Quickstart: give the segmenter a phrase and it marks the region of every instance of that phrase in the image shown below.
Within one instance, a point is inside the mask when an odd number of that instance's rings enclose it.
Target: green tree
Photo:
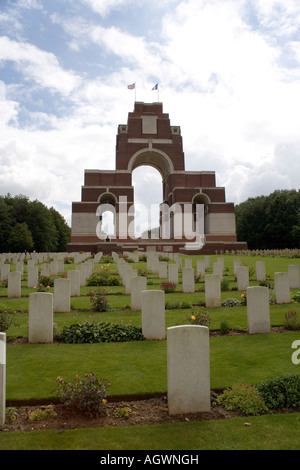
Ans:
[[[17,223],[11,230],[7,243],[9,250],[13,252],[18,252],[31,251],[34,245],[32,235],[26,223]]]
[[[293,190],[276,190],[268,196],[259,196],[255,198],[250,198],[235,207],[237,236],[239,241],[247,241],[249,249],[272,249],[295,248],[300,247],[300,228],[299,224],[300,216],[300,192]]]
[[[7,246],[7,240],[12,228],[14,224],[13,209],[12,207],[7,205],[4,198],[0,196],[0,252],[6,252],[8,251]]]
[[[36,200],[28,204],[26,219],[29,230],[31,231],[34,243],[34,250],[38,252],[50,251],[56,251],[57,241],[57,231],[55,225],[51,216],[48,208],[43,204]]]
[[[52,207],[50,209],[50,214],[51,216],[56,229],[57,235],[57,242],[55,251],[60,252],[66,251],[67,247],[68,242],[69,244],[71,233],[71,229],[66,222],[62,215],[56,210]]]

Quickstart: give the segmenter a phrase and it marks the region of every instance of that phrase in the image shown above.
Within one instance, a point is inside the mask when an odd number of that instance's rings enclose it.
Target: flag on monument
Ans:
[[[158,83],[151,89],[153,90],[157,90],[158,88]]]
[[[128,89],[135,89],[135,83],[134,83],[130,85],[128,85]]]

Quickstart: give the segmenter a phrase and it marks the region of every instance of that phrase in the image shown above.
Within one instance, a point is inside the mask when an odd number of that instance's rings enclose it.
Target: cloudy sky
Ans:
[[[127,85],[136,82],[136,100],[145,102],[162,101],[164,112],[169,113],[171,124],[180,126],[184,145],[186,170],[215,170],[217,186],[225,186],[227,200],[237,204],[251,197],[268,194],[276,189],[300,189],[300,0],[138,0],[0,0],[0,194],[22,194],[56,208],[70,224],[72,201],[80,201],[85,169],[115,169],[115,142],[118,124],[126,124],[128,112],[134,111],[135,92],[127,89]],[[135,197],[140,204],[160,202],[160,175],[149,167],[142,167],[134,171]],[[151,88],[159,82],[159,94]]]

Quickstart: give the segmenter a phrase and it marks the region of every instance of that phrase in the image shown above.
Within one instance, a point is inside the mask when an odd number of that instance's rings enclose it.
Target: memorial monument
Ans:
[[[213,254],[217,251],[247,250],[247,243],[237,241],[235,222],[234,203],[226,202],[225,188],[216,186],[215,171],[186,171],[181,131],[180,127],[171,125],[169,115],[163,112],[162,102],[149,103],[135,102],[134,111],[129,113],[127,124],[119,125],[116,139],[115,170],[86,169],[82,189],[81,202],[72,202],[72,231],[68,252],[81,251],[96,252],[129,251],[138,250],[142,252],[150,251]],[[160,237],[136,238],[134,234],[134,189],[132,183],[132,170],[142,165],[150,165],[159,171],[162,178],[163,200],[161,205],[160,230]],[[102,216],[105,211],[113,212],[114,219],[114,235],[107,236],[102,230]]]

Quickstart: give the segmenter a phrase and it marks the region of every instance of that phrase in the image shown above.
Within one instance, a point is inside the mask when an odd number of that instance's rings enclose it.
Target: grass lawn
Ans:
[[[118,343],[80,344],[7,344],[7,400],[16,400],[55,397],[56,377],[61,376],[67,381],[71,381],[77,373],[80,377],[87,373],[93,373],[99,377],[103,377],[111,383],[109,394],[116,395],[159,393],[167,391],[167,349],[166,341],[145,341]],[[288,332],[279,334],[211,337],[210,341],[211,383],[212,389],[220,389],[228,387],[237,382],[258,383],[265,379],[288,372],[298,373],[299,366],[292,363],[291,358],[292,352],[291,345],[294,340],[300,339],[299,332]]]
[[[213,450],[300,450],[299,435],[300,413],[282,415],[269,415],[241,418],[195,422],[176,423],[161,425],[109,427],[105,428],[65,430],[61,432],[55,430],[20,433],[0,433],[0,450],[73,450],[98,451],[103,450],[118,451],[183,450],[190,451]],[[147,454],[142,452],[143,459]],[[99,461],[101,453],[96,457]],[[120,455],[127,456],[124,452]]]
[[[16,318],[18,326],[11,326],[7,333],[7,380],[6,397],[9,404],[26,399],[51,399],[55,397],[56,377],[60,376],[70,382],[76,374],[82,376],[88,372],[107,379],[110,383],[109,395],[125,395],[167,393],[167,341],[140,341],[120,343],[80,344],[11,344],[9,340],[27,334],[29,294],[35,290],[27,287],[27,274],[25,269],[22,285],[22,297],[18,299],[7,299],[7,288],[0,288],[0,306],[7,306],[17,311]],[[167,450],[184,449],[300,449],[295,429],[299,423],[299,413],[289,415],[271,415],[252,418],[250,427],[244,424],[250,418],[162,425],[76,430],[60,432],[50,431],[27,433],[0,433],[0,449],[95,449],[163,449]],[[227,388],[238,382],[257,384],[264,380],[289,372],[299,373],[299,366],[292,363],[292,342],[300,339],[300,330],[279,333],[229,336],[210,336],[210,347],[211,389]],[[130,295],[125,295],[125,286],[111,286],[106,288],[111,311],[100,313],[92,312],[88,292],[95,287],[82,287],[80,297],[72,297],[70,313],[53,313],[58,331],[75,322],[94,321],[99,322],[104,321],[141,326],[141,311],[130,311]],[[204,284],[201,280],[195,284],[196,292],[191,294],[183,294],[181,280],[173,294],[166,294],[166,302],[187,302],[190,308],[172,308],[165,311],[166,328],[186,323],[188,315],[200,308],[204,301]],[[235,307],[203,308],[210,315],[210,331],[219,330],[221,322],[225,320],[234,329],[247,330],[247,310],[245,306]],[[289,264],[300,264],[300,258],[242,256],[238,257],[249,266],[251,274],[250,285],[258,285],[253,272],[257,260],[265,260],[270,283],[274,283],[274,272],[286,272]],[[222,291],[222,300],[229,298],[241,299],[241,292],[236,291],[236,282],[233,272],[233,255],[223,255],[225,268],[224,276],[229,282],[229,290]],[[286,312],[292,310],[300,316],[300,303],[292,303],[284,305],[270,304],[270,318],[272,326],[284,325]],[[148,289],[159,289],[163,280],[150,273],[148,277]],[[146,271],[146,262],[133,263],[132,267]],[[211,267],[206,273],[212,272],[212,264],[218,256],[211,256]],[[192,256],[194,266],[200,257]],[[75,265],[65,265],[65,269],[74,269]],[[116,271],[116,266],[113,262],[109,268]],[[300,289],[290,289],[292,295]]]

